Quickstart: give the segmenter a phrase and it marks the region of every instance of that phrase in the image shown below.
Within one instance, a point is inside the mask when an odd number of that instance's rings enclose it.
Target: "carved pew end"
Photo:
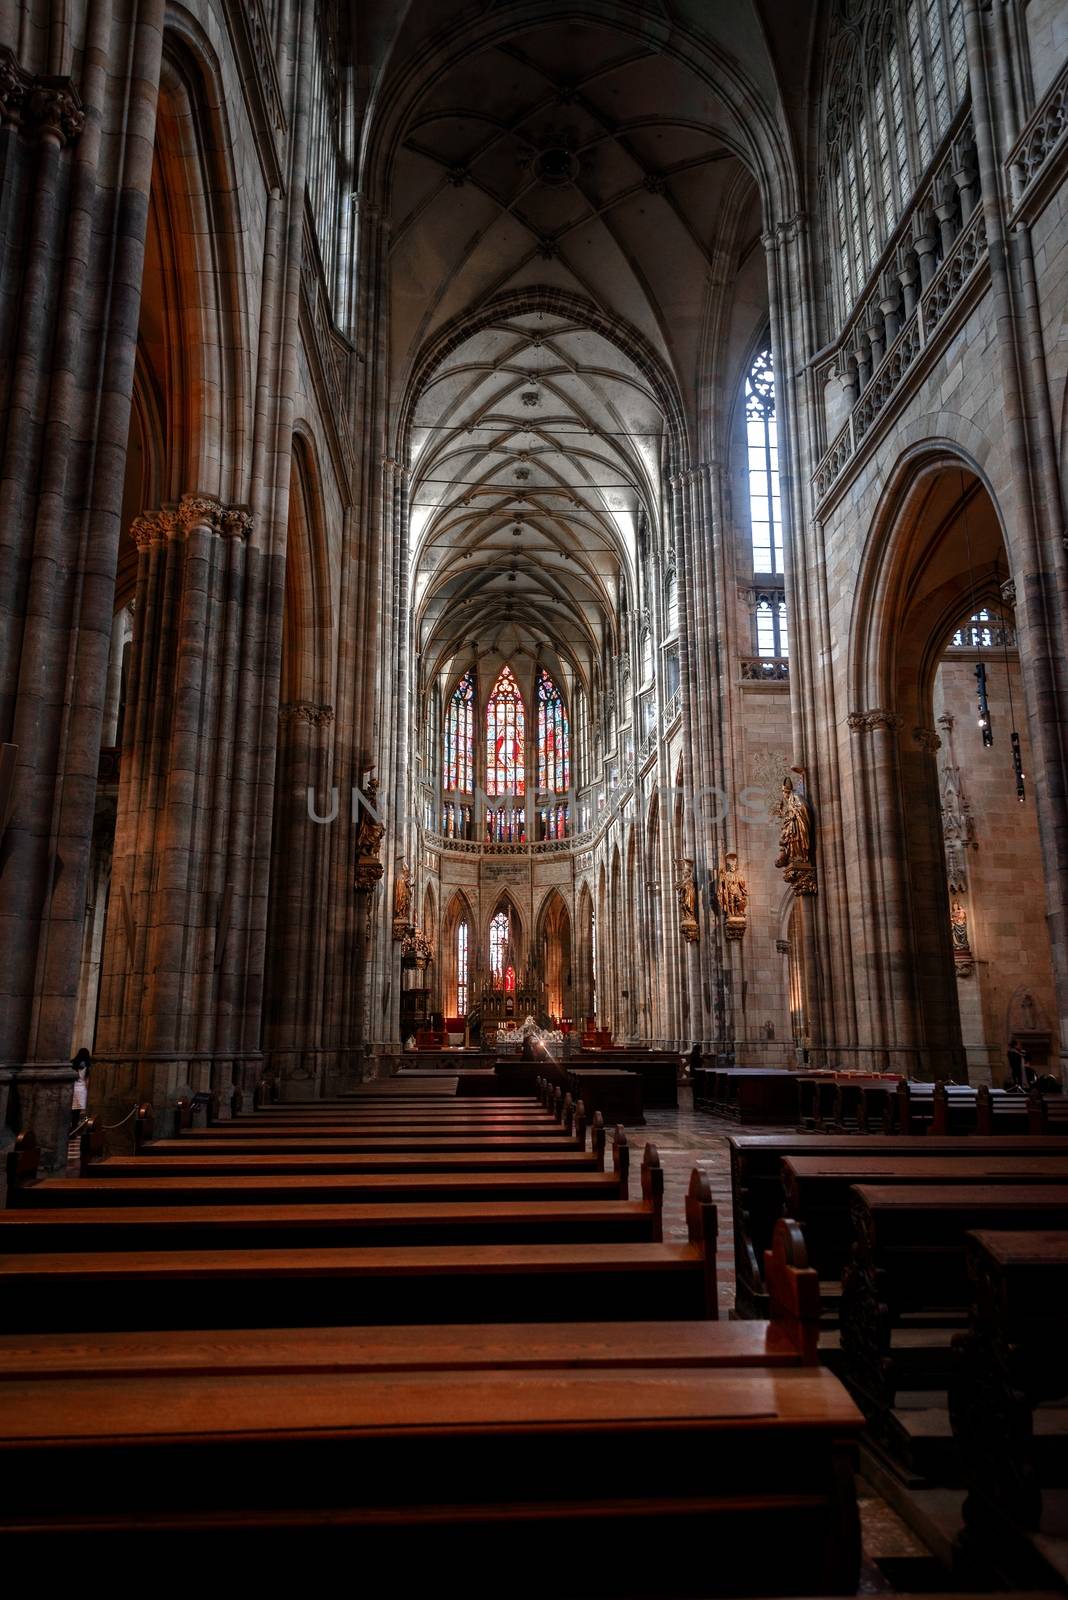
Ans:
[[[775,1224],[772,1247],[765,1252],[765,1279],[770,1305],[770,1320],[781,1324],[806,1365],[817,1365],[820,1313],[820,1288],[818,1274],[809,1264],[806,1247],[801,1228],[793,1219],[781,1218]]]
[[[32,1129],[27,1129],[17,1135],[13,1146],[6,1159],[6,1170],[10,1206],[17,1204],[18,1191],[37,1182],[39,1177],[40,1149]]]
[[[614,1131],[612,1152],[613,1170],[620,1179],[620,1197],[625,1200],[629,1198],[630,1149],[626,1133],[622,1125],[617,1125]]]
[[[79,1168],[81,1177],[86,1177],[92,1164],[103,1159],[106,1153],[103,1129],[98,1118],[94,1117],[87,1120],[79,1141]]]
[[[701,1247],[704,1263],[706,1308],[709,1319],[718,1320],[718,1289],[716,1263],[716,1253],[718,1234],[718,1212],[712,1197],[711,1185],[708,1176],[695,1166],[692,1172],[685,1205],[689,1242]]]
[[[654,1213],[654,1242],[663,1243],[664,1170],[661,1165],[658,1150],[652,1143],[646,1143],[643,1158],[640,1175],[643,1201]]]
[[[152,1142],[154,1135],[154,1112],[150,1103],[144,1102],[137,1109],[134,1128],[134,1149],[136,1154],[144,1154],[145,1147]]]

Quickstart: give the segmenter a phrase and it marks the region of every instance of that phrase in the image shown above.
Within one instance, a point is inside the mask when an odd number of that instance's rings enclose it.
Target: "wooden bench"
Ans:
[[[1034,1416],[1040,1403],[1061,1400],[1068,1394],[1068,1370],[1063,1359],[1068,1335],[1068,1232],[979,1232],[969,1233],[965,1245],[971,1291],[970,1330],[954,1337],[955,1368],[949,1392],[949,1412],[970,1491],[963,1506],[965,1556],[1017,1569],[1035,1564],[1020,1547],[1043,1530],[1043,1482],[1063,1486],[1068,1462],[1062,1414]],[[1042,1426],[1048,1421],[1057,1424],[1055,1431]]]
[[[628,1199],[628,1179],[625,1171],[502,1170],[499,1166],[460,1171],[414,1165],[380,1171],[381,1163],[338,1173],[275,1172],[271,1161],[264,1172],[258,1158],[245,1158],[239,1172],[224,1175],[184,1174],[179,1163],[174,1175],[142,1177],[135,1173],[117,1177],[106,1176],[110,1163],[103,1163],[87,1178],[50,1178],[17,1191],[18,1208],[102,1206],[272,1204],[351,1204],[389,1202],[616,1199]]]
[[[138,1251],[15,1254],[0,1258],[0,1291],[11,1331],[284,1326],[448,1322],[629,1321],[638,1306],[651,1321],[717,1316],[715,1255],[716,1215],[706,1180],[695,1170],[687,1199],[689,1243],[477,1245],[470,1246]]]
[[[0,1531],[25,1537],[93,1534],[93,1550],[142,1551],[149,1536],[197,1533],[197,1555],[239,1554],[244,1578],[278,1577],[280,1556],[348,1556],[373,1571],[401,1566],[405,1591],[440,1585],[442,1571],[462,1572],[464,1592],[499,1595],[504,1571],[510,1593],[620,1594],[620,1560],[607,1557],[626,1529],[626,1593],[636,1595],[854,1593],[859,1572],[860,1538],[854,1479],[861,1417],[835,1378],[819,1369],[590,1369],[580,1371],[489,1369],[473,1372],[206,1375],[4,1385],[5,1408],[0,1445],[8,1488],[0,1508]],[[652,1481],[634,1485],[635,1459],[656,1462]],[[56,1497],[56,1483],[75,1481],[79,1492]]]
[[[0,1385],[20,1379],[92,1378],[127,1375],[335,1372],[446,1371],[612,1368],[777,1367],[815,1363],[819,1289],[805,1260],[803,1239],[792,1221],[779,1220],[767,1266],[771,1317],[767,1322],[711,1321],[491,1325],[399,1326],[383,1328],[249,1329],[238,1332],[168,1331],[133,1333],[0,1335]]]
[[[788,1156],[782,1162],[783,1210],[802,1227],[810,1263],[822,1279],[837,1290],[852,1242],[851,1191],[855,1185],[873,1182],[885,1185],[1068,1185],[1068,1150],[1062,1155],[922,1155],[904,1154],[897,1158],[884,1156],[881,1149],[874,1158],[866,1153],[843,1156]]]
[[[367,1202],[356,1204],[262,1204],[117,1206],[22,1208],[0,1212],[0,1253],[56,1251],[295,1249],[340,1246],[440,1245],[662,1241],[663,1173],[655,1147],[647,1144],[641,1168],[642,1200],[503,1200]]]
[[[965,1254],[966,1234],[975,1229],[1044,1230],[1068,1228],[1068,1186],[999,1185],[885,1186],[866,1184],[854,1187],[850,1198],[855,1242],[843,1276],[841,1306],[841,1343],[846,1379],[877,1430],[892,1442],[892,1413],[898,1389],[945,1389],[950,1369],[949,1334],[965,1325],[970,1296]]]
[[[797,1122],[797,1075],[784,1068],[700,1068],[695,1074],[695,1108],[748,1125],[779,1123],[793,1125]]]
[[[1035,1084],[1027,1095],[1028,1127],[1030,1133],[1041,1136],[1055,1134],[1068,1135],[1068,1097],[1061,1093],[1045,1093]]]
[[[729,1134],[736,1276],[736,1308],[738,1315],[764,1317],[768,1312],[762,1272],[764,1253],[770,1245],[775,1220],[783,1214],[782,1162],[785,1157],[855,1157],[872,1164],[865,1173],[877,1170],[876,1163],[889,1159],[908,1158],[1058,1155],[1065,1149],[1057,1137],[1041,1140],[1025,1137],[917,1139],[907,1136],[874,1138],[862,1135],[770,1134]]]

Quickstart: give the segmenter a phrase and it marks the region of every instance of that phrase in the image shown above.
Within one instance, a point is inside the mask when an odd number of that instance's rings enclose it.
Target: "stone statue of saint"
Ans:
[[[394,894],[394,921],[408,923],[410,919],[412,896],[412,874],[407,862],[402,860],[395,879]]]
[[[680,861],[680,875],[676,887],[682,919],[689,922],[696,920],[696,883],[694,878],[692,861],[685,859]]]
[[[796,793],[792,779],[788,776],[783,779],[781,798],[772,809],[772,814],[780,818],[780,853],[775,865],[781,868],[811,865],[811,831],[808,807],[804,798]]]
[[[951,908],[951,928],[953,944],[955,949],[965,951],[969,949],[969,941],[967,921],[967,916],[964,908],[958,899],[954,899]]]
[[[728,851],[720,871],[718,893],[719,908],[726,919],[736,921],[745,921],[749,894],[746,880],[738,871],[738,858],[736,853]]]

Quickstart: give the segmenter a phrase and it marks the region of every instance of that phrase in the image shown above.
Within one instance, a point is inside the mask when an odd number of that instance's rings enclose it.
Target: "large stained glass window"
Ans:
[[[475,674],[472,666],[461,678],[450,700],[445,733],[445,790],[450,791],[472,792],[474,787],[474,724]]]
[[[466,920],[461,920],[457,930],[457,1003],[456,1016],[465,1017],[468,1010],[469,975],[469,926]]]
[[[538,789],[544,792],[566,793],[570,785],[570,746],[568,725],[560,692],[550,674],[543,668],[539,671],[537,684],[538,720]]]
[[[507,913],[502,910],[495,915],[490,924],[490,966],[494,988],[510,991],[515,990],[515,972],[510,919]]]
[[[525,732],[525,714],[522,696],[511,668],[506,665],[501,672],[488,701],[486,714],[487,754],[486,793],[492,796],[522,796],[525,792],[524,752]]]
[[[783,572],[783,551],[780,502],[774,372],[771,349],[765,349],[757,355],[746,378],[745,399],[749,476],[753,569],[757,573],[777,574]]]

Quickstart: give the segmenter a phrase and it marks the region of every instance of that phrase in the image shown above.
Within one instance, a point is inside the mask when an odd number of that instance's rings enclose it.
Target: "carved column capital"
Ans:
[[[895,733],[902,727],[902,719],[899,714],[885,708],[875,708],[865,711],[855,711],[848,714],[847,724],[851,732],[872,732],[882,728]]]
[[[22,67],[11,50],[0,50],[0,117],[8,126],[21,126],[25,131],[53,137],[61,146],[77,138],[84,126],[85,118],[79,95],[68,77],[35,76]]]
[[[143,513],[133,519],[129,529],[130,536],[139,550],[149,549],[153,543],[159,544],[163,542],[166,532],[160,513]]]
[[[213,497],[199,494],[185,494],[174,511],[176,530],[186,535],[194,527],[203,526],[213,530],[218,527],[222,508],[219,501]]]
[[[334,710],[332,706],[302,700],[280,705],[278,715],[281,722],[302,721],[314,727],[329,726],[334,720]]]
[[[922,749],[933,755],[941,748],[941,740],[938,734],[934,729],[922,726],[913,728],[912,735],[913,742]]]
[[[246,509],[237,506],[222,508],[219,520],[222,532],[229,537],[237,539],[246,540],[250,535],[253,524],[252,514]]]

